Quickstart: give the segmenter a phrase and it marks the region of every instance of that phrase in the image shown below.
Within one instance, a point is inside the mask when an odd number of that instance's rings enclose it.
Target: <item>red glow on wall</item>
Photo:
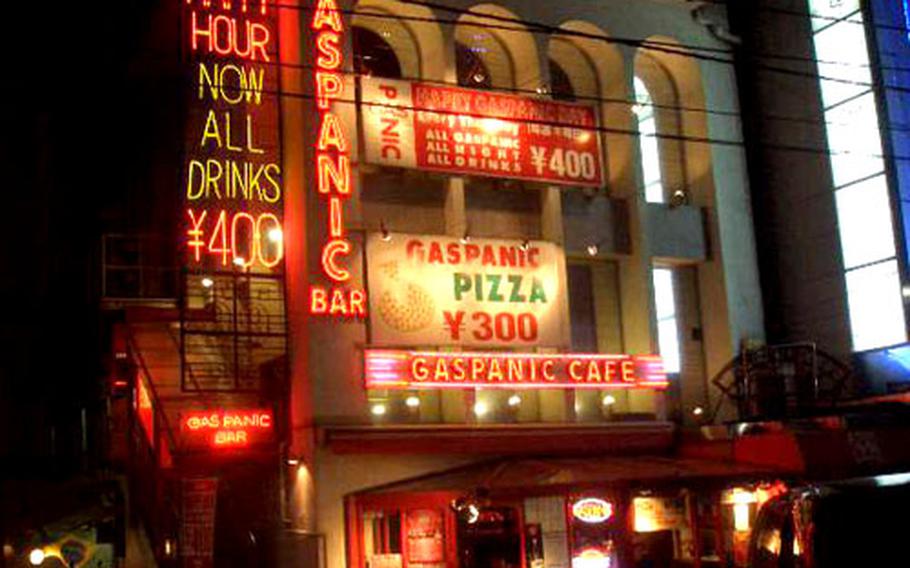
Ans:
[[[605,390],[612,389],[647,388],[662,389],[669,386],[661,357],[651,355],[552,354],[462,352],[458,353],[382,350],[365,350],[365,379],[367,388],[403,389],[420,388],[493,388],[516,389],[569,388]]]
[[[274,420],[272,411],[267,409],[237,410],[220,409],[207,411],[194,411],[183,414],[181,421],[181,430],[185,439],[192,443],[198,443],[203,442],[213,448],[245,447],[270,436],[274,426]]]

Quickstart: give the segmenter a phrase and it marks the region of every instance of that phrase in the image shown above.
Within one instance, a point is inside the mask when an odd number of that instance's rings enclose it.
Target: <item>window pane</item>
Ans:
[[[571,338],[573,351],[584,353],[597,353],[597,333],[595,307],[594,300],[592,271],[590,265],[578,264],[568,264],[567,269],[569,296]]]
[[[642,169],[642,177],[645,190],[646,202],[661,203],[665,201],[661,169],[659,144],[657,135],[657,128],[651,97],[643,81],[636,76],[634,82],[635,98],[638,103],[636,110],[636,115],[638,119],[639,141]]]
[[[859,4],[860,0],[810,0],[809,4],[810,8],[810,16],[819,16],[812,19],[813,31],[833,23],[834,19],[844,18],[849,15],[848,21],[861,20],[861,14],[854,14],[854,12],[858,12],[860,8]]]
[[[893,257],[895,252],[890,202],[884,174],[835,191],[840,238],[845,269]]]
[[[827,130],[828,145],[832,153],[830,158],[835,188],[846,184],[884,171],[884,165],[877,111],[873,93],[871,89],[867,94],[825,112],[825,119],[828,123]]]
[[[907,341],[903,303],[896,259],[874,265],[865,267],[847,272],[846,277],[853,347],[857,351],[887,346]]]
[[[671,373],[678,373],[680,369],[680,350],[678,332],[678,321],[676,317],[676,309],[673,270],[657,268],[653,270],[653,280],[655,296],[655,309],[657,320],[658,342],[660,354],[663,358],[665,370]]]
[[[855,96],[870,88],[872,79],[869,67],[869,60],[864,26],[853,23],[845,22],[836,24],[816,34],[814,38],[816,57],[819,61],[817,65],[819,75],[823,78],[820,83],[824,108],[828,108],[851,97]],[[823,79],[838,79],[836,81]]]

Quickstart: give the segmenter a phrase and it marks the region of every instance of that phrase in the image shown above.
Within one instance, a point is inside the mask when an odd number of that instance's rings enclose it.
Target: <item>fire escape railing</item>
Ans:
[[[733,406],[739,421],[750,421],[805,417],[830,412],[849,397],[856,383],[853,368],[818,348],[814,343],[796,343],[747,349],[727,364],[710,382],[721,394],[708,419],[714,422],[725,405]]]

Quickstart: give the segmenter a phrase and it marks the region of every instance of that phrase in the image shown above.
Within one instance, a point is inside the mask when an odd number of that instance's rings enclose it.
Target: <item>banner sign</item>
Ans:
[[[536,241],[525,242],[474,238],[469,242],[449,237],[400,234],[369,234],[367,244],[367,261],[371,344],[390,346],[421,345],[465,345],[495,347],[567,346],[569,342],[566,303],[566,281],[563,254],[559,247],[551,243]]]
[[[604,183],[595,107],[491,92],[380,78],[361,78],[361,113],[366,161],[381,165],[420,169],[454,174],[492,176],[568,185],[600,187]]]
[[[647,388],[663,389],[669,386],[660,356],[650,355],[560,354],[504,353],[434,352],[379,350],[368,349],[365,353],[365,376],[366,388],[392,389],[436,388],[500,388],[511,389],[572,388],[595,389]]]

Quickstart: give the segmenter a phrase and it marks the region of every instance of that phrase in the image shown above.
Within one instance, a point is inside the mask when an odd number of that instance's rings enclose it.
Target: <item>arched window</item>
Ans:
[[[549,59],[550,91],[552,97],[557,100],[570,101],[576,101],[576,96],[575,91],[567,73],[553,58]]]
[[[639,147],[641,158],[642,175],[646,202],[661,203],[666,201],[661,165],[660,149],[657,136],[658,132],[656,115],[652,98],[647,86],[638,76],[634,78],[634,91],[636,104],[634,110],[637,117],[637,123],[639,134]]]
[[[481,48],[471,47],[457,41],[456,46],[456,69],[458,84],[461,86],[473,88],[492,88],[492,77],[488,69],[476,51]]]
[[[393,78],[402,78],[402,73],[400,63],[393,48],[380,34],[361,26],[353,26],[352,32],[354,72],[360,75]]]

